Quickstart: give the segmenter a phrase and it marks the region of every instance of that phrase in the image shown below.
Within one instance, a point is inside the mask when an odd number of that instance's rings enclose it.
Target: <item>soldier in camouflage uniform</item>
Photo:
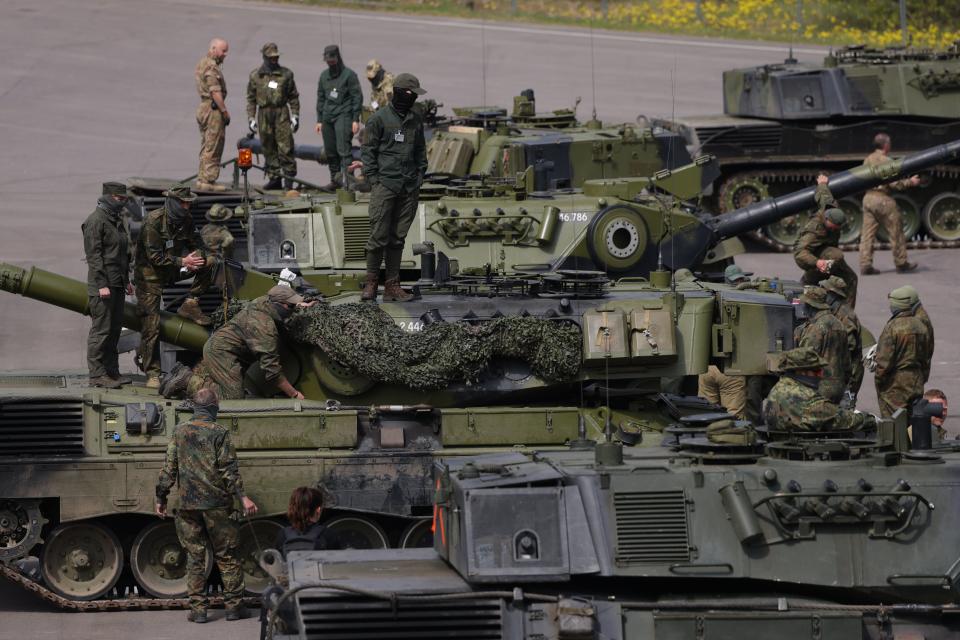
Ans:
[[[902,288],[907,295],[917,298],[917,304],[915,310],[915,317],[922,322],[927,330],[929,344],[930,346],[928,357],[928,361],[926,365],[927,377],[925,377],[924,382],[928,382],[932,358],[935,348],[934,329],[930,318],[925,309],[920,301],[918,293],[914,287],[910,285],[906,285]]]
[[[131,381],[120,376],[117,347],[121,331],[125,301],[124,294],[133,295],[133,288],[129,279],[132,249],[128,230],[123,213],[127,200],[126,186],[122,183],[108,182],[103,184],[102,193],[96,208],[81,226],[88,269],[87,281],[91,324],[87,345],[88,371],[91,385],[116,388]]]
[[[892,316],[885,326],[878,340],[875,359],[876,363],[875,380],[877,395],[882,416],[889,417],[899,408],[909,408],[910,404],[923,394],[924,382],[928,379],[933,348],[927,328],[916,315],[920,300],[912,288],[902,287],[889,292],[888,299]]]
[[[773,388],[764,403],[763,410],[764,421],[771,429],[790,431],[811,431],[854,430],[875,425],[873,417],[866,414],[845,410],[822,396],[818,389],[826,364],[811,348],[799,347],[783,353],[777,370],[781,373],[781,378]]]
[[[832,274],[842,278],[848,287],[848,296],[847,300],[851,307],[855,307],[858,280],[856,275],[846,262],[842,251],[838,248],[841,229],[846,217],[845,213],[838,208],[828,186],[828,177],[824,174],[819,174],[815,196],[818,207],[818,213],[811,217],[803,229],[794,246],[793,254],[796,263],[803,272],[801,280],[804,285],[815,285]]]
[[[397,76],[394,83],[394,93],[391,103],[371,116],[367,124],[362,156],[365,177],[371,188],[369,211],[370,235],[366,243],[367,273],[362,295],[363,300],[376,300],[380,266],[385,261],[386,278],[383,301],[408,301],[412,296],[401,288],[399,283],[400,265],[406,235],[417,211],[419,191],[427,166],[426,148],[422,118],[412,109],[417,97],[426,93],[415,76],[404,73]]]
[[[812,311],[809,320],[795,330],[794,341],[795,346],[811,348],[825,362],[823,375],[819,387],[820,394],[830,402],[839,403],[847,386],[846,372],[850,369],[849,360],[850,356],[847,344],[847,334],[841,322],[833,314],[827,301],[827,292],[822,287],[806,287],[799,300]]]
[[[861,232],[859,250],[860,274],[869,275],[880,273],[873,265],[874,242],[879,224],[884,226],[890,241],[897,273],[904,273],[916,269],[916,263],[910,263],[907,258],[906,241],[902,225],[902,217],[895,200],[889,194],[891,190],[903,190],[920,184],[920,177],[915,175],[909,178],[872,188],[863,197],[863,224]],[[864,161],[863,166],[876,166],[890,161],[888,155],[891,149],[891,141],[889,135],[879,132],[873,140],[874,150]]]
[[[243,573],[239,557],[237,525],[230,516],[234,508],[234,499],[238,498],[246,516],[257,513],[257,505],[245,495],[235,450],[227,429],[216,423],[219,401],[211,390],[202,390],[193,396],[194,413],[192,419],[177,426],[167,448],[165,463],[156,486],[156,514],[166,518],[168,496],[173,486],[177,485],[178,509],[175,516],[176,531],[180,542],[187,554],[187,590],[190,602],[189,621],[206,623],[208,602],[205,595],[206,579],[205,569],[207,545],[212,549],[222,577],[227,620],[238,620],[244,616],[241,599],[244,589]]]
[[[352,160],[352,138],[359,132],[363,100],[360,84],[355,72],[344,66],[338,46],[329,44],[324,50],[323,56],[328,68],[321,73],[318,81],[316,110],[317,114],[316,132],[323,137],[324,152],[326,156],[331,178],[330,187],[347,187],[348,167]]]
[[[259,132],[266,164],[268,182],[264,185],[265,189],[293,188],[294,182],[291,178],[297,174],[293,135],[298,129],[300,108],[299,95],[292,70],[279,65],[279,52],[276,44],[272,42],[262,46],[263,64],[250,73],[247,89],[247,107],[248,125],[251,132]],[[280,173],[288,176],[284,184]]]
[[[832,276],[820,282],[822,287],[827,291],[827,301],[833,314],[843,325],[847,338],[847,343],[849,354],[849,369],[843,374],[848,383],[847,389],[855,399],[860,390],[864,374],[861,331],[861,325],[855,311],[846,302],[846,286],[842,279],[836,276]]]
[[[225,128],[230,122],[230,115],[225,104],[227,93],[224,77],[222,71],[222,64],[228,52],[228,44],[224,39],[216,38],[210,42],[207,54],[200,60],[195,69],[195,83],[201,101],[196,112],[196,117],[201,135],[201,147],[199,155],[199,168],[196,189],[203,191],[224,191],[225,187],[217,183],[225,138]]]
[[[375,59],[371,59],[366,66],[366,76],[371,85],[370,104],[370,111],[374,112],[390,103],[393,95],[393,88],[394,76],[385,70],[380,63]]]
[[[242,399],[244,395],[243,379],[246,368],[254,362],[258,362],[265,381],[292,398],[303,399],[303,394],[295,389],[284,375],[279,356],[279,324],[293,312],[295,306],[308,307],[314,305],[316,301],[308,303],[289,286],[279,285],[270,289],[267,295],[255,299],[213,334],[203,347],[203,359],[196,367],[188,383],[187,391],[192,394],[203,388],[215,391],[219,397],[226,399]]]
[[[182,279],[181,268],[193,274],[194,280],[187,298],[178,310],[178,314],[202,325],[210,325],[210,319],[201,312],[198,297],[212,285],[212,271],[216,261],[215,257],[206,255],[190,214],[190,207],[196,196],[186,187],[175,187],[164,193],[166,199],[164,207],[148,213],[143,223],[138,239],[134,273],[138,310],[141,316],[141,337],[140,354],[148,388],[158,388],[160,371],[159,352],[160,316],[163,287]]]
[[[226,222],[234,216],[232,210],[220,203],[216,203],[204,214],[208,223],[201,228],[200,235],[204,245],[209,255],[227,259],[231,257],[235,240],[233,235],[226,226]]]

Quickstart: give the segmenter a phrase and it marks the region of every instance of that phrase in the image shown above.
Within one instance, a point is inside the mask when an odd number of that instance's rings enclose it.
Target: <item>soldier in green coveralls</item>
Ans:
[[[323,71],[318,79],[317,98],[317,117],[316,132],[322,135],[324,148],[331,177],[329,188],[347,187],[347,168],[351,161],[352,137],[358,133],[360,125],[363,99],[359,81],[357,75],[343,64],[338,45],[329,45],[324,50],[323,56],[328,68]]]

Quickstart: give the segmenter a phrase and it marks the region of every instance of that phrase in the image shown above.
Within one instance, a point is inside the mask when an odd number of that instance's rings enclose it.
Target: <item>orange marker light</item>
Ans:
[[[252,150],[247,148],[239,148],[238,150],[237,165],[242,169],[250,169],[253,165],[253,157]]]

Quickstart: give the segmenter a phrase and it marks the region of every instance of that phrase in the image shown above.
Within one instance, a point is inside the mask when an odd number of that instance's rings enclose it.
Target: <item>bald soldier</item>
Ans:
[[[225,138],[225,128],[230,122],[230,115],[225,104],[227,92],[222,69],[222,65],[228,53],[228,44],[223,38],[214,38],[210,43],[207,53],[198,63],[195,70],[195,84],[201,100],[196,112],[196,117],[201,136],[201,147],[199,155],[199,168],[195,189],[202,191],[224,191],[225,187],[217,183]]]

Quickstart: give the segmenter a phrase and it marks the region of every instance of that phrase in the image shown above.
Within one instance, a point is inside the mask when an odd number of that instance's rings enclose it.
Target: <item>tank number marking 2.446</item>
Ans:
[[[418,332],[422,331],[424,327],[424,323],[421,321],[398,321],[398,326],[403,330],[409,332]]]

